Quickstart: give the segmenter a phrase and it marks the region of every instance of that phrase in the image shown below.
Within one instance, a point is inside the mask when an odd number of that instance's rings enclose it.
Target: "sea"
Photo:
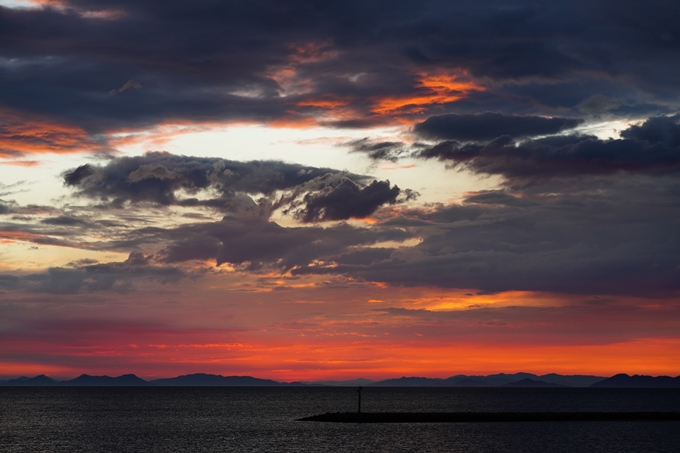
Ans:
[[[255,452],[264,453],[295,452],[592,452],[680,452],[680,422],[507,422],[455,423],[349,424],[297,421],[303,417],[330,412],[357,411],[357,389],[348,387],[126,387],[72,388],[46,387],[32,388],[0,387],[0,452]],[[381,388],[363,387],[361,409],[365,412],[473,412],[680,411],[680,389],[502,388]]]

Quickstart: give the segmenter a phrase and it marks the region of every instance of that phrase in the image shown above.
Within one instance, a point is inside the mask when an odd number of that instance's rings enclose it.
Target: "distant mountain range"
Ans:
[[[373,383],[371,386],[390,387],[507,387],[588,387],[605,379],[604,377],[581,375],[572,375],[568,376],[555,374],[539,375],[524,373],[506,374],[502,373],[485,376],[456,375],[445,379],[418,377],[404,377],[396,379],[390,379]]]
[[[448,378],[404,377],[379,381],[359,379],[340,381],[318,381],[283,383],[267,379],[261,379],[249,376],[224,376],[201,373],[147,381],[132,374],[123,375],[118,377],[82,375],[74,379],[59,381],[44,375],[40,375],[32,378],[24,377],[4,381],[0,380],[0,386],[43,387],[49,386],[54,387],[170,387],[277,387],[308,386],[423,387],[503,387],[526,388],[570,387],[616,388],[680,388],[680,376],[674,378],[666,376],[655,377],[649,376],[619,374],[609,378],[584,375],[561,375],[555,374],[537,375],[529,373],[499,374],[484,376],[457,375]]]
[[[630,376],[626,374],[618,374],[614,376],[593,384],[592,387],[621,388],[680,388],[680,376],[674,378],[666,376],[655,377],[642,375],[636,375]]]
[[[298,383],[282,383],[266,379],[261,379],[248,376],[227,376],[204,374],[196,374],[146,381],[133,374],[129,374],[117,377],[101,376],[92,376],[84,374],[74,379],[62,381],[58,381],[43,375],[32,378],[22,377],[5,381],[0,381],[0,386],[49,386],[72,387],[109,387],[113,386],[140,387],[150,387],[154,386],[161,387],[173,386],[194,387],[264,387],[305,385]]]

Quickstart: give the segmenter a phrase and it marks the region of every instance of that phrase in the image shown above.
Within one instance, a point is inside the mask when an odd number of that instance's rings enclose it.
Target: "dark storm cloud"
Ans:
[[[397,249],[386,259],[366,265],[338,261],[338,266],[322,268],[307,267],[293,270],[294,274],[335,273],[398,285],[468,288],[490,292],[521,290],[589,294],[670,295],[680,291],[680,236],[676,233],[680,220],[680,182],[675,175],[648,175],[638,174],[563,181],[551,180],[542,183],[536,182],[524,189],[489,191],[469,195],[461,205],[441,206],[428,209],[402,211],[402,216],[386,220],[381,227],[402,227],[423,240],[417,246]]]
[[[415,130],[445,141],[423,148],[388,140],[355,142],[352,147],[374,159],[394,160],[407,155],[440,160],[453,167],[505,178],[504,190],[467,194],[463,204],[408,210],[401,207],[380,211],[410,194],[365,176],[278,162],[240,162],[154,153],[143,157],[111,159],[106,165],[84,165],[64,174],[65,184],[99,205],[89,209],[141,208],[145,205],[217,208],[226,214],[224,221],[150,228],[98,222],[77,213],[52,211],[30,224],[3,224],[3,235],[44,244],[75,246],[73,235],[88,228],[108,227],[100,242],[85,245],[100,250],[154,250],[155,260],[168,264],[194,260],[213,260],[253,269],[274,268],[295,273],[336,274],[399,285],[469,288],[483,291],[534,290],[579,293],[638,294],[677,293],[680,272],[678,234],[680,197],[677,117],[654,117],[623,132],[617,141],[573,134],[536,139],[535,135],[565,132],[583,119],[637,118],[678,111],[680,70],[680,5],[674,2],[595,1],[590,3],[546,1],[477,2],[444,0],[404,1],[181,1],[66,0],[63,8],[11,10],[0,6],[0,116],[11,119],[0,123],[0,154],[13,155],[45,148],[54,152],[110,149],[106,133],[172,122],[280,121],[284,124],[314,118],[329,127],[364,127],[421,122]],[[128,263],[124,265],[83,265],[33,277],[31,287],[55,292],[124,287],[136,270],[159,265]],[[309,222],[373,215],[382,222],[365,229],[348,225],[285,227],[266,221],[275,209]],[[417,246],[372,250],[383,241],[422,240]],[[28,277],[1,276],[5,287],[25,287]],[[3,203],[5,214],[23,215],[32,208]],[[456,82],[476,89],[455,89]]]
[[[680,171],[680,118],[675,117],[652,117],[639,126],[632,126],[621,133],[622,139],[602,140],[592,136],[571,135],[555,136],[516,143],[508,136],[500,137],[486,144],[463,144],[453,141],[442,142],[415,154],[422,158],[436,158],[457,167],[462,167],[477,173],[502,175],[510,179],[523,179],[614,174],[618,172],[659,174],[676,173]]]
[[[561,116],[604,114],[639,115],[641,109],[658,113],[678,104],[677,82],[680,78],[680,31],[677,27],[680,8],[675,2],[598,1],[587,4],[549,1],[478,2],[439,0],[412,1],[356,0],[340,2],[315,1],[187,2],[75,1],[64,1],[61,8],[21,9],[0,8],[0,95],[3,110],[35,115],[77,127],[43,146],[57,153],[79,149],[108,149],[101,132],[150,126],[173,121],[298,121],[321,115],[320,123],[333,127],[363,127],[381,124],[401,115],[416,117],[420,111],[379,112],[375,107],[383,99],[406,100],[433,94],[423,86],[423,77],[442,72],[478,80],[485,89],[465,92],[457,102],[430,100],[445,112],[470,113],[493,110],[505,114]],[[52,137],[25,132],[17,142],[17,122],[13,128],[0,137],[10,141],[8,152],[28,152],[19,145],[39,137],[49,142]],[[331,99],[339,103],[323,106],[318,100]],[[344,108],[339,118],[327,114]],[[547,130],[559,129],[554,123]]]
[[[485,292],[516,290],[584,294],[612,294],[668,297],[680,291],[680,236],[676,233],[680,220],[680,183],[677,172],[644,171],[608,172],[586,176],[572,173],[570,178],[537,178],[518,184],[505,184],[504,189],[467,193],[461,204],[425,206],[414,210],[399,206],[374,212],[377,223],[361,228],[344,223],[326,226],[285,227],[269,221],[267,216],[235,215],[232,210],[219,222],[205,221],[171,227],[141,227],[138,220],[134,226],[109,225],[83,215],[49,212],[48,222],[3,224],[1,234],[41,244],[127,252],[144,250],[154,256],[132,255],[126,264],[94,265],[86,263],[77,264],[75,269],[57,270],[35,277],[29,287],[26,279],[3,278],[4,288],[52,291],[83,291],[95,288],[125,289],[136,265],[156,271],[158,264],[171,265],[195,260],[234,265],[238,270],[303,274],[343,275],[354,279],[385,282],[394,285],[464,288]],[[284,203],[291,212],[304,214],[308,203],[295,190],[308,194],[333,193],[339,186],[333,173],[293,186],[292,198],[303,204]],[[126,175],[165,177],[177,168],[145,167],[145,171],[136,173],[142,166],[132,166]],[[79,241],[79,235],[98,227],[98,241]],[[381,194],[389,193],[389,185],[375,184]],[[412,247],[396,245],[413,240],[421,241]],[[313,214],[321,219],[326,211],[317,210]],[[103,166],[82,179],[95,177]],[[354,202],[343,199],[343,210]],[[634,133],[647,130],[644,123]],[[655,142],[650,136],[644,143]]]
[[[296,266],[305,266],[317,260],[321,260],[331,256],[338,256],[357,253],[361,248],[387,241],[401,241],[411,238],[412,234],[402,228],[383,228],[379,229],[361,228],[341,224],[326,228],[316,227],[283,227],[272,222],[249,220],[226,217],[220,222],[190,224],[169,229],[149,228],[131,232],[127,241],[121,241],[116,247],[136,247],[142,244],[161,246],[158,256],[161,261],[167,263],[175,263],[193,260],[209,261],[214,259],[217,265],[228,263],[235,265],[244,265],[252,271],[267,266],[287,271]]]
[[[649,143],[651,145],[657,145],[666,146],[670,148],[680,148],[680,115],[676,115],[672,117],[654,117],[650,118],[641,125],[635,125],[626,130],[622,131],[621,135],[625,138]]]
[[[180,156],[163,153],[150,153],[143,156],[112,158],[104,165],[86,164],[62,174],[66,186],[75,189],[77,194],[95,203],[81,206],[68,205],[61,209],[11,205],[12,213],[24,213],[0,224],[0,238],[43,245],[61,246],[100,251],[133,252],[125,263],[104,265],[80,262],[73,268],[53,268],[46,274],[34,275],[32,289],[49,290],[57,285],[73,288],[121,289],[128,280],[121,276],[134,266],[143,266],[141,274],[161,278],[164,272],[176,272],[140,260],[139,249],[154,254],[154,261],[169,264],[195,260],[215,262],[218,266],[227,263],[249,270],[271,269],[284,271],[331,257],[339,258],[362,252],[368,257],[366,249],[385,242],[399,243],[414,236],[403,228],[361,228],[342,223],[329,226],[284,227],[269,221],[272,211],[280,210],[305,224],[368,217],[385,205],[392,206],[412,199],[418,195],[409,189],[402,190],[386,181],[376,181],[369,177],[335,170],[271,161],[236,162],[223,159]],[[177,226],[170,208],[188,210],[193,222]],[[224,214],[222,221],[214,222],[210,216],[193,215],[192,207],[207,208],[201,212],[214,214],[216,209]]]
[[[207,206],[238,214],[248,213],[265,218],[275,209],[281,208],[306,222],[337,220],[368,216],[384,204],[392,204],[412,198],[414,193],[406,189],[402,198],[398,199],[402,191],[388,182],[371,181],[369,177],[326,168],[318,168],[273,161],[239,162],[216,158],[206,158],[171,155],[167,153],[149,153],[143,156],[115,158],[104,166],[84,165],[64,174],[65,185],[78,189],[79,195],[108,202],[115,206],[121,206],[126,202],[150,202],[165,206]],[[207,198],[198,198],[199,192],[209,190],[216,192]],[[244,194],[264,196],[257,203]],[[186,194],[181,198],[177,196],[179,192]],[[277,190],[283,193],[277,198]]]
[[[155,265],[150,262],[149,258],[138,252],[132,252],[126,261],[98,264],[77,265],[69,268],[62,267],[50,268],[45,273],[38,273],[21,276],[4,274],[0,276],[0,290],[16,290],[20,289],[29,292],[60,294],[72,294],[84,292],[105,291],[109,290],[122,291],[130,289],[135,282],[152,281],[164,284],[176,282],[189,276],[186,272],[176,267]]]
[[[331,260],[349,263],[368,263],[387,258],[395,248],[376,248],[382,243],[398,243],[414,238],[414,233],[403,227],[358,227],[343,223],[326,226],[285,227],[261,217],[228,214],[220,222],[207,221],[162,228],[138,226],[149,221],[143,218],[128,225],[118,224],[110,225],[100,220],[81,222],[70,216],[50,217],[48,221],[7,223],[0,224],[0,238],[18,239],[40,245],[61,246],[102,251],[129,252],[129,259],[122,263],[95,264],[88,261],[73,262],[69,268],[53,268],[46,274],[38,274],[18,280],[9,275],[5,287],[22,284],[21,288],[49,288],[65,285],[70,288],[101,287],[122,289],[128,282],[128,274],[164,282],[166,273],[170,279],[179,270],[173,267],[165,268],[157,264],[171,265],[195,260],[211,262],[218,266],[227,263],[244,270],[288,271],[293,268]],[[342,209],[352,209],[353,199],[342,203]],[[142,255],[139,250],[151,250],[151,255]],[[82,236],[86,234],[96,235],[97,240]],[[323,209],[313,215],[326,215]],[[327,215],[334,215],[333,207]]]
[[[330,190],[318,193],[308,193],[303,199],[305,206],[296,212],[296,217],[305,222],[332,220],[342,220],[352,218],[364,218],[370,216],[380,206],[387,204],[395,204],[400,193],[400,189],[396,186],[390,187],[389,181],[374,181],[367,186],[361,187],[348,179],[346,179]],[[413,192],[408,192],[404,201],[415,197]]]
[[[488,141],[501,136],[510,136],[514,138],[554,134],[567,129],[571,129],[583,123],[583,120],[574,118],[547,118],[543,117],[506,115],[498,113],[484,113],[480,114],[457,115],[453,114],[429,117],[426,121],[415,125],[414,131],[423,138],[439,140],[474,141]]]

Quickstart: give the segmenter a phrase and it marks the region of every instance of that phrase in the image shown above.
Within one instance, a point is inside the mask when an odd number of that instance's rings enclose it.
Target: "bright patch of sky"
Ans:
[[[384,137],[389,140],[400,135],[401,130],[393,128],[362,130],[340,130],[320,128],[299,129],[273,128],[262,126],[230,126],[191,131],[187,130],[175,134],[169,133],[163,138],[147,132],[147,138],[117,148],[127,155],[139,155],[149,151],[166,151],[172,154],[222,158],[239,161],[264,160],[279,160],[290,163],[344,170],[355,173],[371,175],[380,180],[386,179],[404,189],[408,188],[420,192],[419,202],[444,202],[461,196],[464,191],[489,189],[497,186],[501,179],[494,177],[481,177],[465,172],[447,169],[438,162],[407,159],[396,163],[386,162],[374,163],[362,154],[350,153],[343,143],[368,137]],[[162,143],[158,143],[158,138],[162,138]]]
[[[28,0],[0,0],[0,6],[11,8],[33,8],[41,6],[39,3],[34,1]]]
[[[376,163],[361,154],[348,152],[348,148],[343,143],[368,137],[384,137],[386,141],[401,136],[401,130],[394,128],[363,130],[340,130],[321,128],[300,129],[267,127],[262,125],[241,125],[224,127],[162,127],[158,129],[128,134],[115,134],[112,139],[121,141],[116,148],[122,155],[140,155],[150,151],[166,151],[172,154],[222,158],[235,161],[271,160],[344,170],[355,173],[371,175],[380,180],[388,179],[392,184],[418,191],[421,195],[417,203],[439,202],[448,203],[460,199],[466,191],[493,189],[498,186],[501,178],[474,175],[468,172],[449,169],[434,160],[404,159],[395,163],[385,161]],[[22,189],[2,198],[22,204],[45,204],[48,200],[57,201],[73,192],[62,184],[62,173],[87,163],[106,163],[99,157],[83,154],[52,155],[44,154],[37,157],[38,164],[32,167],[16,166],[2,166],[3,183],[7,185],[25,181]],[[577,130],[582,133],[596,136],[601,139],[614,139],[633,123],[625,121],[608,121],[586,125]]]

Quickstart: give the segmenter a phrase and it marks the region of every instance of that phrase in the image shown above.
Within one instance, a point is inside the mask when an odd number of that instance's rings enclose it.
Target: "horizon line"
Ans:
[[[201,375],[228,378],[251,378],[266,381],[270,381],[284,384],[299,383],[342,382],[347,382],[363,380],[373,383],[403,379],[408,379],[445,380],[457,377],[482,377],[528,375],[539,377],[553,376],[568,377],[585,377],[607,379],[616,376],[625,375],[631,377],[636,376],[657,378],[661,377],[680,378],[680,374],[676,376],[660,374],[659,375],[645,374],[631,374],[623,372],[610,375],[582,374],[562,374],[553,372],[540,374],[522,371],[520,372],[510,373],[502,372],[487,374],[454,374],[447,377],[433,377],[413,375],[404,375],[397,377],[391,377],[379,379],[374,379],[362,377],[349,378],[345,379],[339,378],[318,379],[310,380],[305,379],[285,380],[280,380],[247,374],[228,374],[230,375],[199,372],[183,374],[172,376],[156,377],[140,376],[134,373],[125,373],[115,376],[104,374],[96,374],[82,373],[76,376],[70,377],[63,377],[51,375],[43,373],[30,377],[26,375],[22,375],[14,377],[0,376],[0,382],[21,379],[34,379],[43,376],[59,382],[67,382],[83,376],[106,378],[112,378],[114,379],[127,376],[133,376],[144,381],[149,382],[166,379],[175,379],[180,377]]]

